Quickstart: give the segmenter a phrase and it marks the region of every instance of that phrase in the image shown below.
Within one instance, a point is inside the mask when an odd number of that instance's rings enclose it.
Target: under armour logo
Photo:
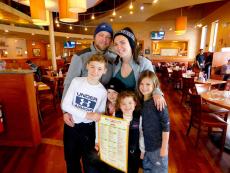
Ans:
[[[82,105],[86,105],[86,107],[90,107],[91,101],[83,99],[80,99],[80,103],[78,104]]]

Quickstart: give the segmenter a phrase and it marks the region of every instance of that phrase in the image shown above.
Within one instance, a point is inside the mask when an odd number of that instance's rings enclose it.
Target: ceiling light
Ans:
[[[10,31],[6,29],[3,31],[8,32]]]
[[[56,24],[59,23],[58,18],[56,16],[55,21]]]
[[[181,16],[176,19],[175,29],[176,35],[182,35],[186,33],[187,27],[187,16]]]
[[[154,4],[158,2],[158,0],[153,0],[152,3]]]
[[[91,19],[94,20],[95,18],[94,14],[92,14]]]
[[[35,25],[44,26],[50,25],[49,24],[49,14],[48,10],[45,9],[45,1],[31,0],[30,1],[30,8],[31,16],[32,20]]]
[[[133,7],[132,0],[129,6],[129,8],[130,10],[134,8]]]
[[[176,18],[175,27],[175,31],[176,35],[182,35],[186,33],[187,27],[187,16],[183,16],[182,13],[182,7],[181,9],[181,16],[180,16]]]
[[[116,16],[116,12],[114,8],[112,15],[115,16]]]
[[[59,17],[60,21],[70,23],[77,22],[78,20],[78,14],[76,13],[70,12],[68,8],[68,1],[66,0],[60,0],[58,1],[59,11]]]
[[[69,11],[75,13],[82,13],[86,12],[87,8],[87,1],[85,0],[69,0],[68,3]]]
[[[196,26],[201,28],[202,26],[202,24],[200,23],[196,25]]]
[[[119,18],[121,19],[122,17],[120,14]]]
[[[143,4],[140,6],[140,10],[144,11],[142,10],[144,10],[144,6]]]
[[[128,12],[131,14],[133,14],[133,11]]]

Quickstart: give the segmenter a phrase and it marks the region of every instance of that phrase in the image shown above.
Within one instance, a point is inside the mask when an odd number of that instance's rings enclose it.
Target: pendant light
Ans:
[[[37,1],[39,0],[30,0],[30,8],[31,16],[32,20],[35,25],[49,25],[49,21],[47,21],[47,17],[49,17],[46,11],[45,6],[45,1],[43,0]]]
[[[175,31],[176,35],[182,35],[186,33],[187,27],[187,16],[182,16],[182,7],[181,9],[181,16],[177,17],[175,25]]]
[[[73,13],[68,10],[68,1],[66,0],[58,0],[59,12],[59,20],[63,22],[71,23],[79,21],[78,20],[78,15],[77,13]]]
[[[68,7],[70,12],[77,13],[81,13],[86,12],[87,8],[87,1],[85,0],[68,0]]]

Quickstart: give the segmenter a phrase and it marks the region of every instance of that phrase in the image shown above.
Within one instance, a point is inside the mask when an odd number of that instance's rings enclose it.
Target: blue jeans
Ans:
[[[168,156],[162,157],[160,155],[160,149],[155,150],[157,151],[151,152],[146,152],[143,160],[143,165],[144,173],[168,173]]]

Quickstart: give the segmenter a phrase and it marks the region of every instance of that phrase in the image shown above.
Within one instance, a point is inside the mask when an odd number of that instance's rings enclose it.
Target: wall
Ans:
[[[2,52],[2,50],[6,50],[8,53],[8,55],[6,56],[2,56],[2,53],[0,53],[0,58],[5,59],[3,58],[7,58],[22,59],[27,58],[27,54],[26,56],[25,52],[27,49],[26,40],[22,38],[12,38],[0,37],[0,52]]]
[[[175,21],[163,21],[161,22],[145,22],[125,23],[114,23],[113,26],[114,30],[117,31],[125,27],[131,27],[134,32],[138,40],[144,40],[144,49],[150,49],[150,58],[152,58],[152,52],[153,52],[151,44],[152,44],[152,40],[150,39],[150,35],[151,31],[159,31],[161,27],[162,29],[163,27],[163,31],[165,31],[165,36],[164,40],[175,40],[188,41],[188,58],[194,58],[199,48],[200,38],[200,34],[201,34],[200,30],[194,28],[194,22],[190,21],[190,25],[188,26],[187,31],[184,35],[178,36],[177,36],[173,30],[169,32],[169,28],[175,25]],[[149,56],[149,55],[145,55],[145,56]]]
[[[46,43],[32,41],[30,40],[26,40],[27,49],[28,53],[28,57],[31,58],[36,58],[47,59]],[[37,56],[35,56],[33,51],[35,51],[35,50],[39,51],[40,49],[40,53],[37,53]],[[33,46],[32,43],[35,43]]]
[[[229,13],[230,5],[230,1],[223,6],[219,8],[209,15],[201,20],[201,22],[203,26],[207,25],[208,29],[207,34],[206,44],[209,45],[211,29],[212,22],[219,20],[218,32],[217,37],[216,48],[215,52],[221,51],[221,48],[224,47],[230,47],[230,11]],[[206,47],[206,50],[208,50],[208,47]]]

